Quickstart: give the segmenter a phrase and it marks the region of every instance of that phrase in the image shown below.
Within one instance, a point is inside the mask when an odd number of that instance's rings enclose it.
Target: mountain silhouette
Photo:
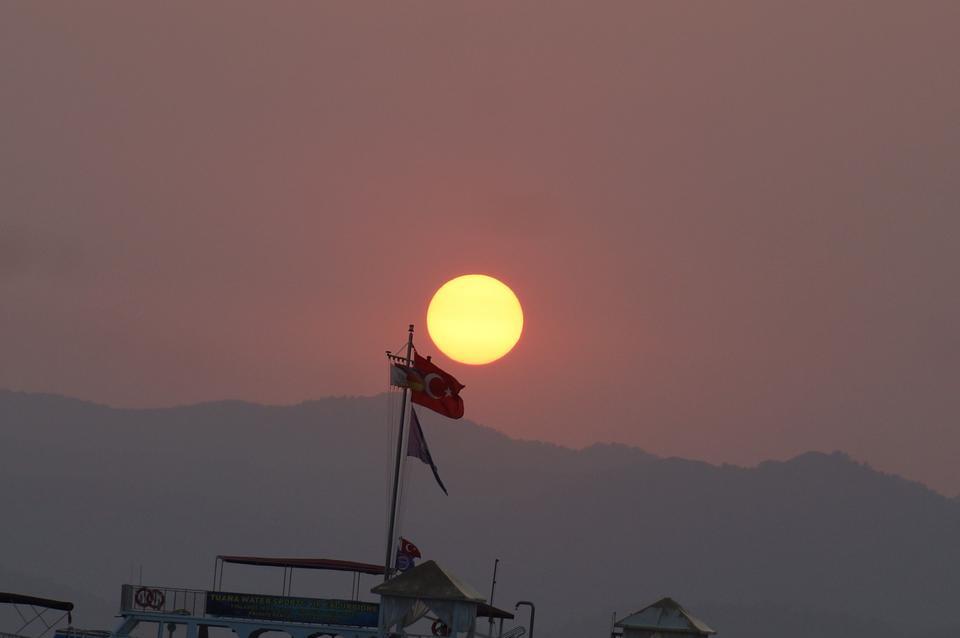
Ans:
[[[440,493],[427,466],[415,460],[408,462],[401,533],[432,558],[487,595],[494,558],[501,559],[495,604],[509,609],[520,598],[537,603],[537,635],[605,637],[615,611],[620,617],[670,595],[725,636],[911,636],[956,634],[960,627],[952,611],[960,580],[960,503],[907,480],[879,472],[840,453],[813,452],[748,468],[658,457],[628,446],[599,444],[578,451],[540,442],[515,440],[486,427],[420,412],[426,438],[451,496]],[[49,586],[57,591],[29,591],[44,596],[71,588],[91,601],[77,606],[75,625],[109,628],[114,621],[99,601],[118,601],[121,582],[138,582],[161,585],[210,588],[216,554],[254,554],[382,561],[391,451],[397,395],[324,399],[286,407],[228,401],[162,409],[118,409],[58,396],[0,391],[0,505],[2,509],[0,591]],[[225,570],[223,588],[280,593],[280,571],[231,566]],[[349,575],[296,573],[293,593],[347,597],[351,586]],[[368,577],[362,591],[377,584]]]

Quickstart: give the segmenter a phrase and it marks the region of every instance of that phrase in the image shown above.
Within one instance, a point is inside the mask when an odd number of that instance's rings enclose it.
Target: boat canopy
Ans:
[[[478,603],[477,610],[477,617],[501,619],[514,619],[515,615],[510,612],[493,606],[486,603]]]
[[[25,605],[37,607],[41,607],[69,612],[74,609],[74,604],[70,602],[43,598],[13,593],[0,592],[0,603],[18,605]]]
[[[638,636],[645,636],[669,633],[677,638],[701,638],[708,637],[717,632],[692,615],[672,598],[666,597],[630,615],[615,623],[615,627],[623,629],[625,637]]]
[[[279,558],[248,556],[221,555],[216,558],[226,563],[300,569],[312,569],[361,573],[373,575],[381,575],[385,572],[383,565],[379,565],[359,562],[331,559],[293,558]]]

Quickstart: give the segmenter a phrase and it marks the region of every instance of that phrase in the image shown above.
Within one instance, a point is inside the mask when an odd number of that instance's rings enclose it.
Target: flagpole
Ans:
[[[400,491],[401,466],[404,460],[403,447],[407,422],[407,411],[411,389],[407,387],[403,391],[400,415],[400,421],[395,460],[392,495],[386,546],[386,553],[384,565],[384,581],[389,580],[395,543],[397,507]],[[406,365],[410,366],[412,362],[413,339],[414,325],[409,323],[408,330],[408,339],[406,353]]]

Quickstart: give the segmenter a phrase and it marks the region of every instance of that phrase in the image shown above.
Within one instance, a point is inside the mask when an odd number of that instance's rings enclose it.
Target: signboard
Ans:
[[[224,592],[206,592],[205,613],[209,615],[226,617],[303,623],[374,627],[378,625],[379,605],[375,603],[334,599],[321,599]]]

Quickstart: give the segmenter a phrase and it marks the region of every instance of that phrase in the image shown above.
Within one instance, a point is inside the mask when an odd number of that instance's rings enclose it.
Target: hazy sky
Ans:
[[[437,358],[462,380],[468,417],[513,435],[576,445],[619,440],[658,453],[745,464],[813,449],[838,449],[951,494],[960,492],[960,300],[958,296],[960,217],[960,4],[952,2],[779,3],[237,3],[1,3],[0,12],[0,388],[61,393],[123,406],[155,406],[227,398],[286,403],[325,395],[378,393],[386,388],[383,350],[403,344],[407,322],[417,323],[420,350],[432,352],[423,324],[429,295],[450,276],[473,272],[491,273],[514,287],[526,311],[525,335],[510,357],[476,369]]]

